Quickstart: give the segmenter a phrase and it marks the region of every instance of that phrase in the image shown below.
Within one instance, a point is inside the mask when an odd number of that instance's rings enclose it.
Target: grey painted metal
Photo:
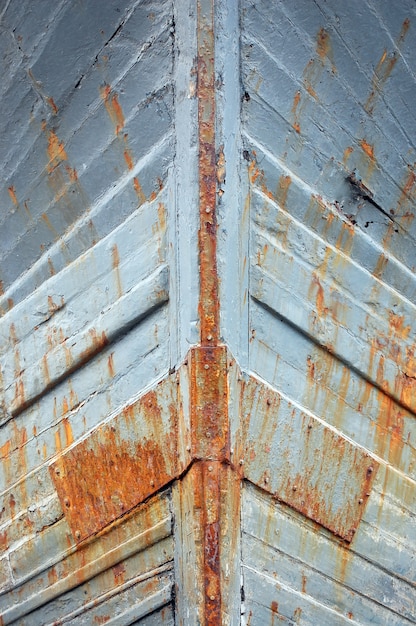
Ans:
[[[197,14],[200,3],[193,0],[57,1],[0,1],[0,162],[2,172],[0,230],[0,616],[3,624],[195,624],[204,622],[204,503],[203,472],[191,459],[192,380],[186,354],[200,337],[198,79]],[[222,624],[416,624],[416,426],[415,237],[416,161],[414,133],[416,10],[412,0],[296,0],[215,0],[214,7],[215,70],[216,235],[221,340],[227,347],[219,387],[228,406],[229,432],[224,464],[214,462],[218,480],[220,569]],[[111,482],[110,462],[119,462],[122,443],[152,488],[144,496],[136,483],[121,518],[115,510],[122,500],[113,485],[101,502],[99,525],[88,527],[81,504],[94,497],[86,460],[91,449]],[[162,449],[168,470],[159,484],[152,454],[133,455],[150,442]],[[77,476],[82,482],[77,521],[85,525],[79,535],[64,500],[77,494]],[[121,432],[115,450],[104,447],[112,437],[111,425]],[[71,496],[64,481],[65,462],[72,466]],[[299,478],[308,492],[308,506],[301,504]],[[161,414],[145,409],[151,393]],[[120,493],[126,496],[128,485],[120,473]]]

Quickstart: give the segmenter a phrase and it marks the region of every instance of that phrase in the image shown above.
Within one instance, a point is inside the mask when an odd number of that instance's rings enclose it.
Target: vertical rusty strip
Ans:
[[[196,347],[191,350],[189,358],[191,366],[191,426],[192,458],[197,459],[209,459],[223,461],[229,461],[230,455],[228,415],[227,351],[225,346],[211,346],[209,347]]]
[[[198,0],[197,19],[197,85],[198,107],[199,145],[199,204],[200,220],[199,239],[200,287],[199,307],[201,344],[205,345],[219,341],[219,315],[218,282],[216,251],[216,232],[217,228],[216,211],[216,159],[215,136],[215,78],[214,55],[214,0]]]
[[[202,531],[204,614],[203,623],[212,626],[221,624],[220,528],[220,489],[221,461],[227,459],[228,437],[227,394],[222,391],[227,388],[225,348],[218,347],[219,335],[219,296],[216,249],[217,224],[216,213],[216,194],[217,188],[215,130],[216,114],[215,97],[214,28],[214,0],[197,0],[197,80],[199,147],[199,273],[200,287],[199,302],[200,338],[201,348],[196,348],[192,356],[191,385],[192,446],[194,455],[201,460]]]

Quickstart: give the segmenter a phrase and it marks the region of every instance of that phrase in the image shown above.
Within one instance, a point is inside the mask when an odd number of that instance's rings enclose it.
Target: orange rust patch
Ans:
[[[395,332],[400,335],[400,337],[404,339],[408,337],[411,330],[411,325],[404,326],[404,316],[399,315],[394,313],[395,312],[389,311],[389,324],[391,329]]]
[[[72,183],[77,183],[78,181],[78,175],[76,169],[68,166],[67,165],[66,169],[69,178]]]
[[[47,100],[47,101],[51,108],[54,114],[57,114],[58,112],[58,108],[54,101],[52,97],[48,97]]]
[[[126,164],[127,164],[128,170],[132,170],[134,166],[134,165],[130,149],[126,148],[123,153]]]
[[[90,346],[83,351],[80,356],[80,362],[82,363],[90,360],[93,356],[99,352],[108,344],[108,340],[104,331],[103,330],[100,336],[94,328],[89,330]]]
[[[11,199],[14,205],[17,206],[18,204],[18,202],[14,186],[11,186],[7,188]]]
[[[366,141],[367,140],[362,139],[360,142],[360,145],[362,149],[367,155],[371,160],[374,160],[374,146],[373,146]]]
[[[396,52],[396,51],[388,57],[387,50],[384,50],[380,59],[374,71],[371,83],[371,90],[364,107],[367,112],[371,115],[373,112],[378,98],[382,92],[383,88],[391,73],[399,57]],[[403,22],[401,31],[397,40],[396,44],[399,49],[403,43],[410,26],[410,21],[408,17]]]
[[[117,245],[115,244],[112,248],[112,265],[115,275],[116,284],[117,288],[117,293],[119,299],[122,296],[123,292],[120,271],[119,267],[120,261],[119,254]]]
[[[313,275],[312,282],[309,291],[309,297],[312,298],[315,292],[315,298],[316,308],[317,312],[320,317],[327,315],[329,309],[325,305],[324,291],[319,279],[316,275]]]
[[[290,176],[281,175],[278,184],[276,194],[276,198],[279,205],[282,209],[286,210],[287,199],[289,188],[292,182],[292,181]]]
[[[301,133],[300,132],[299,113],[298,108],[301,98],[301,92],[297,91],[295,95],[292,107],[292,111],[294,122],[293,120],[292,126],[297,133]]]
[[[107,360],[108,369],[110,377],[114,377],[115,375],[114,362],[113,357],[114,353],[112,352],[109,356]]]
[[[137,196],[141,204],[145,202],[146,201],[146,197],[144,193],[137,177],[133,177],[133,185]]]
[[[64,148],[64,143],[60,141],[56,134],[53,130],[49,130],[47,151],[49,159],[48,168],[49,172],[53,171],[60,163],[67,160],[67,155]]]
[[[178,389],[173,379],[169,379],[153,390],[149,392],[132,405],[126,408],[108,424],[104,424],[90,435],[88,439],[67,450],[51,467],[50,471],[67,519],[76,541],[80,541],[97,532],[130,510],[166,484],[181,471],[177,454],[177,419],[176,400],[168,400],[165,390],[167,385],[169,395]],[[72,433],[63,421],[66,443],[70,445]],[[56,437],[56,448],[61,450],[61,441],[58,430]]]
[[[72,444],[74,440],[72,429],[71,425],[67,417],[63,419],[63,424],[65,436],[65,440],[66,446],[68,446]]]
[[[118,100],[118,96],[116,93],[112,93],[110,85],[105,85],[100,91],[105,107],[110,118],[115,128],[116,135],[118,135],[124,127],[125,121],[124,115],[121,107]]]
[[[318,32],[316,42],[316,49],[318,54],[322,59],[328,55],[330,51],[330,40],[328,32],[322,27]]]
[[[349,146],[344,150],[343,157],[343,163],[346,165],[350,157],[354,150],[353,147]]]

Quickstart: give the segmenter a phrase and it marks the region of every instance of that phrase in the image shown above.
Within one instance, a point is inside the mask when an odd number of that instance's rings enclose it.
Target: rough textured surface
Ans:
[[[128,0],[90,1],[0,0],[0,164],[3,175],[0,195],[0,611],[3,624],[225,624],[415,624],[416,530],[415,190],[416,186],[414,131],[416,11],[412,0],[296,0]]]

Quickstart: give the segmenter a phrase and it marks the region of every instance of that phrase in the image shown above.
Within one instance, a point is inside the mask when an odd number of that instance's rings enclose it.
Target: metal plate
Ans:
[[[370,455],[276,392],[268,388],[257,380],[251,378],[243,385],[242,396],[244,456],[242,460],[245,477],[311,519],[317,522],[348,542],[352,540],[361,519],[379,464]]]
[[[171,376],[120,413],[109,422],[101,426],[88,437],[59,457],[49,468],[66,517],[76,541],[81,541],[101,530],[111,522],[133,508],[170,481],[181,472],[183,468],[177,456],[177,435],[178,417],[177,386],[175,377]]]

